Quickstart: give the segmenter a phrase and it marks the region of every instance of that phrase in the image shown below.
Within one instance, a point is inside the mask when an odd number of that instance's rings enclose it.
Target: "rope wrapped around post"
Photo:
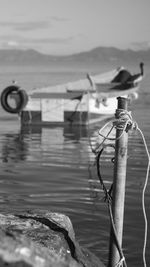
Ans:
[[[115,117],[116,115],[116,120],[113,121],[113,124],[117,129],[122,130],[128,132],[130,130],[137,130],[138,126],[136,122],[134,121],[133,120],[131,113],[131,111],[129,111],[122,109],[117,109],[116,112]]]

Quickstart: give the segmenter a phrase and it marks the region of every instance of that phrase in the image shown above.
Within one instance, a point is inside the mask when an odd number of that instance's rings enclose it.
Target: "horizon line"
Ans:
[[[39,51],[39,50],[32,48],[15,48],[17,47],[10,48],[6,47],[8,48],[0,48],[0,52],[1,50],[8,51],[33,51],[43,55],[55,56],[59,56],[61,57],[77,55],[79,54],[86,53],[90,52],[99,48],[114,49],[121,51],[125,51],[140,52],[145,52],[150,50],[150,48],[149,47],[144,49],[144,48],[139,49],[127,48],[120,48],[113,46],[97,46],[91,49],[86,50],[82,50],[79,52],[74,52],[67,54],[51,54]]]

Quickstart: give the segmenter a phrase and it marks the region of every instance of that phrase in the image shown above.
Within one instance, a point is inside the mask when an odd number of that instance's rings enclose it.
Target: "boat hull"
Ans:
[[[96,94],[86,94],[81,97],[77,97],[72,99],[66,97],[61,94],[52,94],[50,98],[33,98],[29,100],[28,104],[25,109],[21,113],[21,122],[23,126],[28,124],[33,125],[50,125],[54,124],[61,125],[65,124],[82,125],[86,125],[100,121],[109,117],[112,117],[115,112],[116,106],[116,98],[111,98],[100,101],[96,98]]]

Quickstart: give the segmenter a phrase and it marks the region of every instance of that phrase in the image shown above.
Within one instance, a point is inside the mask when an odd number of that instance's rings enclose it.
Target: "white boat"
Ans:
[[[121,96],[133,98],[137,98],[138,94],[137,93],[139,87],[139,83],[142,79],[143,75],[143,66],[141,62],[141,73],[134,75],[132,75],[122,67],[99,75],[91,76],[88,74],[86,78],[78,81],[59,85],[36,89],[32,90],[28,96],[28,100],[24,105],[20,105],[20,109],[15,109],[15,111],[19,111],[21,118],[21,125],[50,125],[54,124],[61,125],[69,124],[78,125],[84,125],[91,124],[109,117],[113,116],[117,107],[117,97]],[[7,101],[5,97],[2,94],[1,99],[2,104],[5,109]],[[18,89],[16,96],[18,92],[22,92]]]

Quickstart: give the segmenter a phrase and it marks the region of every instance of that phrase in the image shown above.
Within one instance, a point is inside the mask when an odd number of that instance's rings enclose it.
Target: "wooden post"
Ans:
[[[122,130],[122,129],[117,128],[116,131],[115,157],[114,168],[113,194],[112,205],[112,214],[116,231],[118,242],[119,240],[120,247],[122,247],[123,224],[124,216],[124,208],[125,194],[126,174],[127,156],[128,134],[127,132]],[[110,237],[109,254],[108,267],[115,267],[120,260],[120,255],[118,251],[114,237],[113,230],[111,226]],[[128,102],[128,98],[118,97],[118,108],[116,112],[116,115],[119,110],[127,110]],[[117,119],[117,114],[116,117]]]

